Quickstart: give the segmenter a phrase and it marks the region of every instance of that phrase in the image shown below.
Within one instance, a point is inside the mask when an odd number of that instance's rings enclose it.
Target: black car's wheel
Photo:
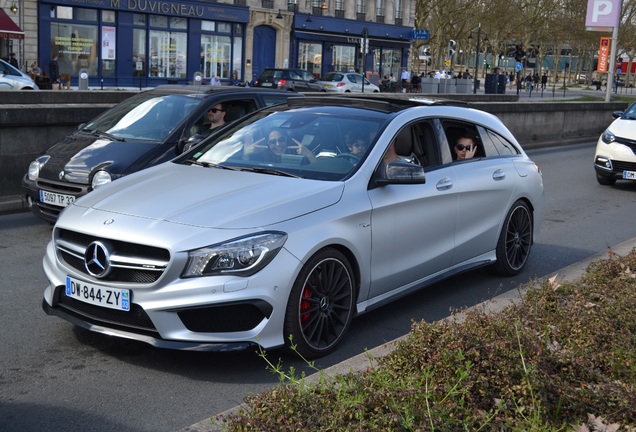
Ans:
[[[323,356],[334,350],[336,346],[341,340],[349,327],[354,311],[354,277],[348,260],[342,253],[332,248],[327,248],[320,251],[305,264],[293,285],[286,312],[284,333],[288,350],[295,344],[294,349],[304,357],[309,359]]]
[[[612,178],[603,177],[603,176],[597,174],[596,177],[597,181],[600,185],[607,186],[611,186],[615,184],[616,180]]]
[[[492,269],[498,274],[506,276],[511,276],[520,273],[527,261],[531,250],[533,231],[533,224],[531,212],[527,204],[522,201],[516,201],[506,216],[498,241],[496,248],[496,253],[497,261],[492,265]]]

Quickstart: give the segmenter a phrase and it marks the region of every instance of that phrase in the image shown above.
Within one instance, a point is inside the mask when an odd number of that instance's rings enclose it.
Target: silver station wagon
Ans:
[[[405,101],[324,96],[290,99],[287,103],[254,112],[175,159],[108,184],[75,201],[59,216],[44,258],[44,270],[50,283],[44,292],[43,310],[87,329],[104,334],[143,341],[158,347],[195,350],[231,350],[258,344],[267,349],[294,345],[308,359],[326,355],[344,340],[353,317],[447,277],[485,265],[502,275],[517,275],[528,261],[533,241],[537,238],[544,208],[542,174],[504,125],[495,116],[457,104],[422,100]]]

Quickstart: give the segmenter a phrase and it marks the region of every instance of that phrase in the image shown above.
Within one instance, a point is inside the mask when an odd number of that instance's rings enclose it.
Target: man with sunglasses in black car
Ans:
[[[207,115],[210,122],[210,131],[221,126],[225,123],[225,118],[226,110],[223,104],[219,103],[213,107],[208,110]]]
[[[459,160],[469,159],[473,157],[476,151],[477,147],[472,136],[468,135],[462,135],[457,141],[453,149],[456,159]]]

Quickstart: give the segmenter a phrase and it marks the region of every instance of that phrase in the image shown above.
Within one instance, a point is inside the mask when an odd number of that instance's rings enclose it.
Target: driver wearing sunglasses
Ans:
[[[468,135],[462,135],[457,141],[453,149],[457,160],[469,159],[473,157],[476,151],[477,147],[472,136]]]
[[[210,131],[225,124],[225,117],[226,111],[224,105],[221,103],[215,105],[207,111],[207,116],[210,123]]]

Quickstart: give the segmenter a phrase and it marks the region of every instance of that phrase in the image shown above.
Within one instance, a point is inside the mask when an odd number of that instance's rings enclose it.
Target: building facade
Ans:
[[[412,35],[414,0],[375,0],[374,4],[366,0],[235,0],[231,2],[141,0],[0,0],[1,9],[19,29],[13,33],[4,32],[0,21],[0,57],[15,52],[24,71],[36,60],[45,73],[51,60],[56,55],[61,74],[71,74],[71,85],[76,85],[81,70],[87,72],[90,87],[153,87],[159,84],[192,82],[195,73],[201,73],[206,81],[218,75],[224,83],[247,82],[268,67],[300,67],[319,77],[326,72],[357,70],[376,80],[383,75],[393,74],[399,78],[401,68],[407,65]],[[363,54],[362,34],[368,34],[368,47]]]

